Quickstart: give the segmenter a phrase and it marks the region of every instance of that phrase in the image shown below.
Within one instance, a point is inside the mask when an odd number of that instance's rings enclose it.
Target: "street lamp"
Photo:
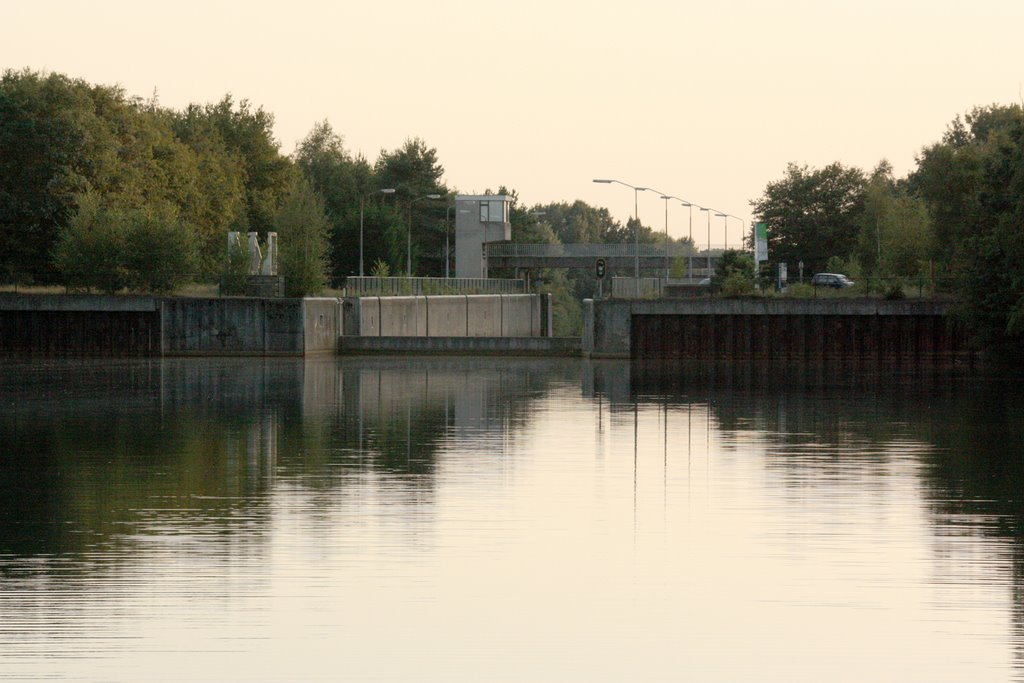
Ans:
[[[667,195],[662,195],[659,197],[665,201],[665,267],[666,265],[665,276],[666,282],[668,281],[670,273],[669,262],[669,243],[670,245],[668,226],[668,200],[675,199],[679,201],[685,206],[690,206],[690,204],[678,197]]]
[[[746,229],[745,227],[746,223],[744,219],[734,215],[729,214],[728,217],[736,219],[741,221],[741,235],[745,235],[745,231]]]
[[[414,203],[423,199],[432,199],[434,200],[442,198],[440,194],[433,193],[416,197],[410,200],[408,206],[408,220],[407,243],[407,277],[411,277],[411,242],[412,220],[412,208]]]
[[[450,212],[454,205],[450,204],[446,208],[445,231],[445,280],[449,279],[450,253],[449,243],[450,223]]]
[[[396,190],[393,188],[385,188],[361,195],[360,200],[360,248],[359,271],[360,277],[364,276],[364,234],[363,229],[364,207],[366,197],[378,194],[394,194]]]
[[[615,183],[628,187],[634,190],[634,216],[635,224],[634,228],[635,240],[635,289],[637,297],[639,298],[640,281],[639,250],[639,227],[640,225],[638,217],[638,192],[647,190],[649,188],[634,186],[615,179],[594,179],[593,182],[606,184]]]

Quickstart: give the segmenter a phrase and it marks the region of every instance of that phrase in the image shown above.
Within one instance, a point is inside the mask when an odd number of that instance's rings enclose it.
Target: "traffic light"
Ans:
[[[606,262],[604,258],[597,258],[595,265],[595,272],[596,276],[599,280],[605,278],[606,274]]]

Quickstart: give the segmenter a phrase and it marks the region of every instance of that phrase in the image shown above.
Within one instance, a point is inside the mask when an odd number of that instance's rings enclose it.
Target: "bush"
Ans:
[[[152,204],[146,207],[126,206],[116,199],[101,198],[93,193],[80,196],[79,209],[59,238],[54,254],[54,263],[70,289],[94,289],[111,294],[126,288],[162,294],[171,292],[193,276],[195,250],[192,230],[178,221],[176,208],[169,204]]]
[[[323,202],[305,179],[301,177],[295,180],[281,207],[274,216],[273,224],[279,238],[278,252],[280,260],[279,274],[284,276],[287,296],[300,297],[321,292],[327,283],[328,222]]]
[[[793,298],[813,298],[816,294],[815,289],[811,284],[798,282],[788,285],[785,292],[785,296]]]
[[[900,300],[905,298],[904,292],[902,287],[898,282],[889,286],[884,293],[884,298],[887,300]]]
[[[232,245],[226,255],[225,266],[220,289],[222,295],[241,295],[245,292],[247,277],[249,273],[251,260],[246,243]]]
[[[733,271],[726,276],[721,281],[720,290],[723,296],[728,297],[734,297],[748,295],[753,293],[753,274],[740,271]]]

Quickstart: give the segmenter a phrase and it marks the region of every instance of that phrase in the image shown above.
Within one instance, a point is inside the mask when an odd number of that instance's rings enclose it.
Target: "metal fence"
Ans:
[[[387,277],[353,276],[347,278],[343,290],[345,296],[396,296],[462,294],[513,294],[526,293],[526,281],[520,279],[475,278],[399,277]]]
[[[487,255],[497,257],[576,257],[587,258],[610,257],[661,257],[666,255],[670,257],[691,256],[708,256],[707,250],[697,251],[687,244],[640,244],[628,243],[606,244],[536,244],[490,243],[485,245]],[[725,248],[715,245],[709,254],[713,257],[720,255]]]

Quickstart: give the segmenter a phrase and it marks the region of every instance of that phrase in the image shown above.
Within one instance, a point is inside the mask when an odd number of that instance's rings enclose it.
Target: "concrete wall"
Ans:
[[[349,336],[417,337],[540,337],[542,332],[540,295],[439,295],[407,297],[366,297],[344,301],[342,317],[344,321],[342,334]]]
[[[466,299],[467,313],[467,330],[465,336],[476,337],[502,337],[502,305],[501,296],[481,295],[467,295]]]
[[[380,336],[427,336],[427,316],[426,297],[411,296],[407,297],[379,297],[380,323]]]
[[[428,325],[427,336],[436,337],[465,337],[467,330],[467,313],[466,296],[426,296]]]
[[[579,340],[574,338],[508,337],[377,337],[345,336],[340,339],[339,354],[398,354],[403,353],[426,354],[443,354],[450,353],[480,355],[517,355],[572,356],[579,355],[580,349]]]
[[[130,355],[300,355],[335,352],[342,329],[343,309],[339,299],[170,298],[81,295],[0,295],[0,355],[74,356],[79,355],[117,356]]]
[[[304,355],[309,355],[331,353],[337,353],[338,338],[342,335],[343,319],[343,304],[341,299],[333,298],[306,298],[302,300],[303,314],[303,323]]]
[[[303,355],[305,347],[302,299],[256,299],[240,298],[210,299],[187,299],[169,298],[162,301],[163,341],[163,354],[168,355]]]

